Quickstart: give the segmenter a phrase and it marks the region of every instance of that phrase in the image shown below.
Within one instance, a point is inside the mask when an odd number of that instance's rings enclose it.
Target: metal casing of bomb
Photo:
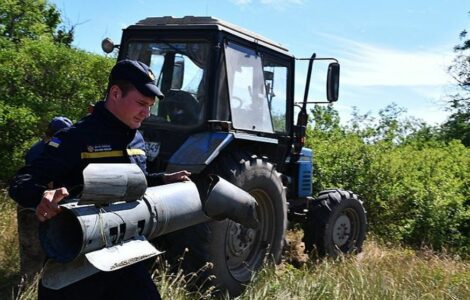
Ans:
[[[113,271],[162,253],[148,241],[164,234],[212,220],[231,219],[253,229],[257,229],[258,221],[256,215],[256,201],[251,195],[218,176],[208,177],[209,184],[203,190],[204,200],[200,200],[200,192],[195,183],[188,181],[147,188],[143,194],[134,191],[143,190],[140,186],[146,186],[145,176],[141,176],[136,173],[135,165],[109,164],[90,165],[92,171],[84,169],[85,185],[83,190],[88,195],[84,198],[73,199],[61,206],[61,213],[46,222],[40,224],[39,232],[41,244],[49,259],[44,268],[42,282],[48,288],[59,289],[85,278],[99,271]],[[117,177],[119,183],[115,190],[112,183]],[[133,198],[129,198],[129,189],[133,191]],[[94,194],[97,198],[96,204],[93,200]],[[100,184],[108,188],[100,189]]]
[[[40,224],[40,238],[42,246],[49,258],[59,262],[69,262],[81,255],[104,248],[123,244],[127,241],[143,237],[147,239],[153,239],[160,235],[210,220],[203,210],[197,187],[193,182],[182,182],[147,188],[143,195],[133,201],[124,201],[112,202],[113,193],[108,189],[102,189],[106,195],[101,195],[97,204],[88,204],[82,205],[80,200],[61,205],[62,212],[47,222]],[[84,191],[94,190],[97,194],[100,190],[95,187],[95,183],[102,185],[109,186],[105,178],[113,180],[112,176],[100,176],[98,181],[86,180],[89,186],[85,185]],[[106,169],[124,171],[123,166],[106,165]],[[123,184],[136,191],[135,185],[141,184],[146,186],[146,182],[136,182],[132,185]],[[99,172],[104,166],[92,166],[95,172]],[[133,165],[128,164],[130,172],[135,172]],[[93,203],[88,195],[85,203]],[[122,189],[118,186],[118,194],[123,195]],[[84,172],[85,177],[91,172]],[[114,198],[121,200],[122,196]]]

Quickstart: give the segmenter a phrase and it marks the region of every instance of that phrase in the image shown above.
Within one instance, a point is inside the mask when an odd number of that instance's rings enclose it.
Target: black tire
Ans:
[[[353,192],[338,189],[334,190],[328,190],[320,192],[318,197],[315,201],[307,216],[307,222],[303,225],[304,233],[304,241],[306,249],[310,251],[316,248],[319,256],[327,256],[335,258],[340,254],[345,253],[356,253],[361,252],[367,229],[367,216],[361,200]]]
[[[253,155],[236,153],[219,157],[206,173],[215,173],[248,192],[255,197],[258,202],[257,213],[261,224],[257,230],[249,229],[229,220],[208,222],[180,232],[179,242],[183,237],[186,242],[186,246],[189,250],[185,255],[182,266],[185,272],[194,271],[208,262],[212,263],[212,267],[205,272],[200,273],[199,284],[203,283],[216,286],[217,290],[224,292],[228,291],[231,296],[237,296],[243,292],[245,286],[250,280],[254,271],[258,270],[267,259],[271,259],[276,263],[280,262],[284,241],[284,237],[287,224],[287,209],[285,191],[279,175],[272,164],[265,159]]]
[[[260,222],[260,226],[257,230],[247,229],[237,223],[227,220],[214,224],[212,234],[212,241],[208,244],[214,265],[213,274],[217,285],[228,291],[233,296],[239,295],[243,291],[244,285],[249,282],[252,277],[252,272],[258,270],[262,265],[266,258],[271,259],[276,263],[280,263],[284,241],[285,231],[287,227],[287,209],[285,191],[280,177],[273,165],[265,159],[254,156],[244,155],[235,160],[230,158],[222,160],[222,164],[231,169],[226,179],[248,192],[255,197],[258,203],[257,211]]]

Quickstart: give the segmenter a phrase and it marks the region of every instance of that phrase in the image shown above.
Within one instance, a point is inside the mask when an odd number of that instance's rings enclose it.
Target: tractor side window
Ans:
[[[287,87],[287,67],[265,59],[264,62],[264,77],[268,102],[269,108],[271,113],[273,126],[276,132],[285,132],[286,130]]]
[[[254,50],[229,42],[225,48],[226,68],[233,128],[261,132],[273,133],[273,126],[270,113],[264,77],[263,67],[261,57]]]

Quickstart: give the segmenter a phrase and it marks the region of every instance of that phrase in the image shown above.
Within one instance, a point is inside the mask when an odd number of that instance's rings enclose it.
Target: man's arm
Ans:
[[[189,171],[183,170],[181,171],[180,171],[173,173],[164,174],[163,178],[163,182],[166,184],[170,183],[186,181],[190,181],[189,175],[190,177],[191,173]]]
[[[27,166],[20,169],[15,177],[11,180],[10,185],[8,190],[11,198],[24,207],[28,207],[35,208],[41,198],[43,193],[47,188],[47,183],[43,183],[39,182],[33,178],[31,166]]]
[[[154,186],[183,181],[188,181],[190,180],[189,176],[192,174],[188,171],[184,170],[173,173],[155,173],[147,174],[146,178],[149,186]]]
[[[9,191],[10,197],[24,207],[28,207],[35,208],[40,202],[43,197],[44,192],[49,189],[48,187],[49,183],[58,181],[66,174],[72,170],[72,166],[76,163],[76,159],[73,154],[78,152],[72,143],[67,142],[67,135],[62,134],[51,144],[46,145],[44,152],[31,164],[20,169],[17,174],[10,183]]]

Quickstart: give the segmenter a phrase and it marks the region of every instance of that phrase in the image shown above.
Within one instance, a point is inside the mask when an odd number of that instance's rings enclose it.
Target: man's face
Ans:
[[[124,123],[132,129],[136,129],[140,127],[143,120],[150,116],[150,109],[155,103],[155,97],[146,96],[141,93],[136,89],[132,89],[124,96],[122,96],[122,91],[116,86],[110,89],[113,94],[114,99],[112,107],[108,107],[113,114]],[[112,89],[117,87],[118,91]]]

